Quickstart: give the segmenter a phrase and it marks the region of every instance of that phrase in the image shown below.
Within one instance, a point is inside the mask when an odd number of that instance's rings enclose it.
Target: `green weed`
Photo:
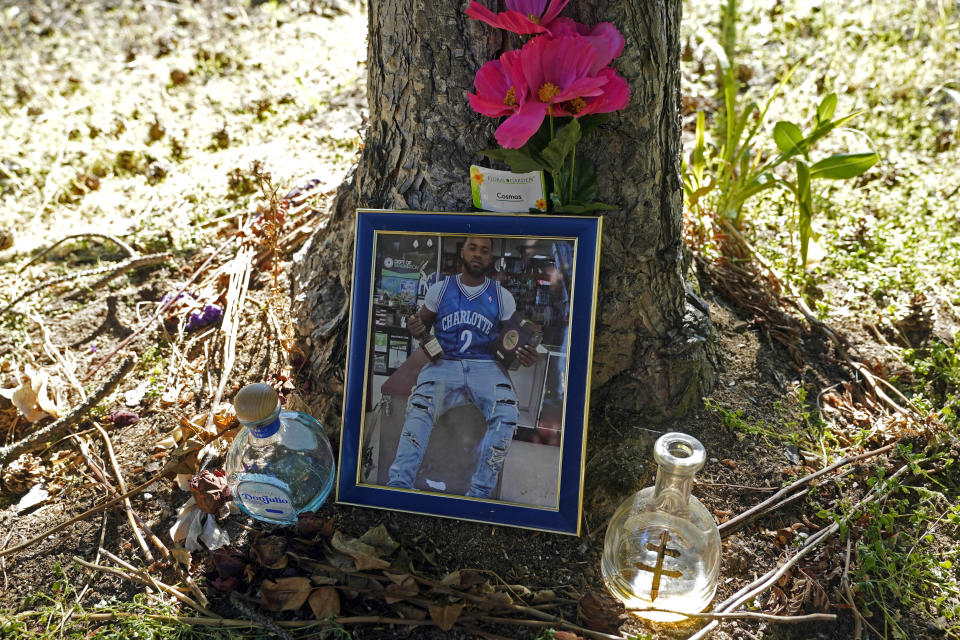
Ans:
[[[870,504],[864,517],[859,520],[862,526],[857,543],[857,566],[853,573],[862,610],[868,622],[881,637],[909,638],[902,623],[905,614],[914,614],[922,619],[941,618],[930,623],[943,628],[943,637],[960,638],[960,584],[955,566],[960,550],[950,545],[944,553],[944,536],[956,536],[960,527],[960,507],[939,491],[933,491],[922,485],[903,484],[897,479],[884,479],[882,470],[878,470],[876,476],[868,479],[868,484],[881,490],[885,497]],[[911,470],[928,484],[938,483],[921,468],[922,458],[905,450],[901,453],[911,461]]]
[[[903,353],[905,359],[911,366],[923,386],[921,393],[929,394],[940,407],[940,417],[947,424],[955,428],[960,427],[960,331],[954,337],[953,344],[949,345],[939,340],[935,341],[928,347],[920,349],[906,349]]]
[[[818,143],[857,116],[858,112],[834,118],[839,99],[834,92],[823,97],[809,119],[811,124],[807,130],[789,120],[778,120],[770,133],[773,145],[763,141],[761,136],[771,105],[797,69],[794,65],[783,76],[778,86],[769,93],[762,107],[755,101],[747,101],[740,96],[739,66],[735,59],[738,12],[736,0],[728,0],[724,5],[721,30],[722,44],[707,36],[704,43],[715,54],[720,72],[722,110],[717,113],[713,134],[717,141],[709,141],[707,136],[706,113],[700,110],[697,115],[694,147],[683,168],[684,205],[695,214],[705,235],[705,217],[718,215],[737,235],[744,230],[745,203],[770,189],[778,188],[791,195],[796,211],[795,227],[799,243],[800,266],[806,268],[810,242],[815,237],[812,222],[815,209],[813,183],[817,179],[841,180],[860,176],[878,162],[880,156],[874,150],[851,153],[834,153],[815,161],[809,154]],[[793,170],[788,173],[783,170],[792,164]]]

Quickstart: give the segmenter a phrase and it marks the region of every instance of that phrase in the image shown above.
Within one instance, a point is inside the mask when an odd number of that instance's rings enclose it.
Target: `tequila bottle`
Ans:
[[[705,463],[705,449],[700,442],[687,434],[667,433],[659,438],[654,447],[654,458],[658,465],[655,486],[645,488],[623,502],[613,515],[606,532],[601,567],[603,579],[609,591],[636,615],[652,620],[671,622],[685,619],[684,615],[644,609],[660,609],[684,613],[698,613],[708,606],[715,593],[719,571],[720,539],[718,528],[712,516],[698,499],[690,495],[695,474]]]
[[[234,499],[242,511],[257,519],[274,524],[294,524],[300,512],[317,510],[329,495],[335,478],[335,464],[330,443],[320,423],[305,413],[294,411],[281,411],[277,392],[267,384],[255,383],[246,386],[238,392],[234,400],[237,416],[243,426],[233,442],[227,456],[225,469]]]

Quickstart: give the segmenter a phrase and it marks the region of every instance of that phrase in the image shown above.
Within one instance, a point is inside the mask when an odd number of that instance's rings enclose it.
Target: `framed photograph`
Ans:
[[[601,224],[599,217],[476,213],[432,213],[360,209],[357,222],[343,422],[336,500],[342,503],[579,535]]]

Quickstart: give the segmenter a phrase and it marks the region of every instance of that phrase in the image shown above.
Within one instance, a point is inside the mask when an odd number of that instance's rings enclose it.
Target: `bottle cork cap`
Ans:
[[[243,423],[252,423],[261,421],[270,416],[277,406],[279,401],[278,393],[266,383],[254,383],[244,386],[236,395],[233,402],[239,421]]]

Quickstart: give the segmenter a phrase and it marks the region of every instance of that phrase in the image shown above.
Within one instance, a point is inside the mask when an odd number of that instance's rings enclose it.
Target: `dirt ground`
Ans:
[[[310,230],[321,224],[333,193],[359,147],[358,130],[362,120],[365,15],[354,3],[307,2],[249,4],[224,0],[79,3],[62,0],[41,6],[7,0],[0,2],[2,78],[0,82],[0,200],[0,228],[13,233],[13,246],[0,253],[0,305],[46,278],[125,260],[123,250],[104,238],[72,238],[28,266],[40,250],[73,233],[95,232],[123,238],[140,254],[169,253],[159,264],[121,273],[108,286],[85,290],[95,277],[65,282],[28,296],[0,320],[0,387],[11,388],[27,365],[48,371],[65,407],[103,383],[122,361],[117,347],[136,355],[135,369],[64,438],[38,453],[45,501],[22,510],[20,494],[0,494],[0,549],[15,546],[107,499],[108,493],[92,469],[100,465],[114,484],[105,443],[94,424],[106,428],[128,488],[157,474],[172,455],[154,445],[197,414],[205,418],[229,362],[230,335],[213,326],[190,332],[183,328],[190,309],[171,305],[166,325],[151,318],[168,296],[186,286],[198,304],[226,304],[231,295],[227,265],[244,242],[256,271],[239,314],[235,357],[221,397],[227,401],[247,381],[272,381],[286,390],[291,402],[309,408],[321,383],[297,371],[300,360],[289,342],[282,299],[286,262]],[[329,560],[333,532],[352,539],[381,524],[399,546],[391,562],[435,581],[458,570],[473,570],[492,592],[511,591],[513,603],[534,603],[533,594],[546,593],[543,611],[582,626],[615,633],[620,621],[616,607],[583,599],[603,591],[598,570],[605,522],[620,501],[653,481],[651,445],[661,431],[685,431],[703,441],[709,456],[694,491],[720,522],[745,511],[800,474],[824,466],[817,453],[770,436],[761,429],[735,429],[722,413],[704,406],[676,424],[652,425],[641,416],[616,415],[599,406],[592,410],[583,536],[575,537],[327,504],[317,514],[326,520],[319,535],[277,530],[235,515],[223,522],[233,547],[246,554],[269,534],[277,534],[294,554],[279,567],[259,558],[231,594],[213,587],[218,575],[207,550],[194,552],[189,570],[219,616],[250,620],[249,607],[260,612],[262,580],[317,575],[310,563]],[[803,366],[799,366],[748,317],[715,292],[701,273],[702,296],[710,306],[722,367],[711,403],[738,414],[746,426],[798,424],[820,393],[851,378],[824,337],[812,331],[802,341]],[[74,558],[105,564],[100,547],[139,567],[149,566],[121,509],[90,516],[2,560],[1,618],[37,608],[49,598],[96,614],[132,602],[145,588],[125,577],[82,569]],[[713,638],[852,638],[853,616],[838,593],[847,546],[837,537],[825,543],[750,607],[760,611],[837,613],[837,622],[775,626],[755,621],[725,621]],[[854,489],[824,483],[802,500],[760,517],[724,539],[717,602],[784,560],[793,542],[828,524],[815,514],[863,493],[872,465],[853,471]],[[483,637],[459,624],[450,632],[433,625],[386,624],[381,618],[417,619],[417,596],[447,608],[451,601],[414,587],[406,602],[388,604],[374,586],[359,579],[340,586],[340,616],[361,620],[343,625],[356,638]],[[190,494],[163,478],[132,498],[132,510],[172,549],[169,530]],[[293,202],[277,229],[244,226],[269,204],[251,162],[258,160],[279,195],[309,184],[307,195]],[[686,639],[705,622],[656,626],[625,619],[619,633]],[[854,324],[843,328],[861,353],[876,354],[876,368],[904,369],[869,333]],[[36,428],[0,399],[0,436],[7,445]],[[475,619],[487,637],[536,638],[542,627]],[[638,450],[632,469],[607,468],[602,452],[627,440]],[[153,576],[169,585],[181,581],[170,562],[151,565]],[[941,637],[940,632],[904,617],[911,638]],[[271,614],[277,620],[311,620],[310,606]],[[76,616],[64,628],[84,632],[106,624]],[[138,422],[120,427],[115,411],[135,412]],[[42,633],[41,621],[32,619],[19,634]],[[327,425],[336,451],[336,426]],[[512,611],[515,620],[534,620]]]

